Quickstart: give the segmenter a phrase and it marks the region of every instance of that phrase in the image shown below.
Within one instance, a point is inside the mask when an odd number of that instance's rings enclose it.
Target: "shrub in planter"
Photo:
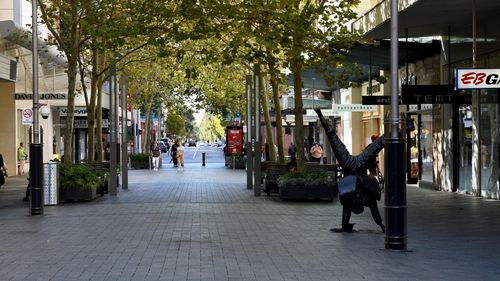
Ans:
[[[326,172],[316,173],[306,173],[288,172],[279,177],[277,181],[279,189],[280,197],[282,199],[317,199],[326,198],[333,199],[337,193],[336,183],[330,178]]]
[[[138,153],[136,154],[132,154],[130,155],[131,167],[137,169],[148,169],[149,167],[150,155],[147,153]]]
[[[244,169],[245,167],[244,158],[242,154],[238,152],[234,153],[229,157],[229,165],[231,168],[240,169]],[[234,164],[234,168],[233,166]]]
[[[60,193],[60,199],[65,201],[72,200],[78,201],[81,200],[89,201],[95,199],[97,187],[101,184],[104,177],[101,173],[95,171],[91,164],[80,164],[64,163],[60,165],[59,173]]]

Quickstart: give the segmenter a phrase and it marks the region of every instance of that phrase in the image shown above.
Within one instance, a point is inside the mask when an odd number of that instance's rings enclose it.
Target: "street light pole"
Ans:
[[[247,131],[246,138],[247,160],[247,189],[252,189],[254,185],[253,184],[253,167],[252,138],[254,125],[255,126],[253,121],[254,117],[252,115],[252,76],[247,74],[246,79],[246,96],[247,108],[246,121]]]
[[[39,215],[43,214],[43,162],[42,145],[40,142],[39,117],[38,65],[38,39],[37,32],[38,34],[37,25],[37,0],[32,0],[32,43],[33,87],[33,141],[30,145],[30,153],[31,157],[30,162],[30,190],[31,194],[30,211],[31,215]]]
[[[261,155],[260,132],[260,85],[259,86],[260,79],[260,65],[255,63],[254,68],[254,116],[255,120],[254,133],[254,167],[253,165],[254,173],[254,196],[261,196],[261,184],[260,186],[261,179],[261,175],[260,171],[261,167]]]
[[[110,146],[110,158],[109,163],[110,163],[109,192],[110,196],[117,196],[117,159],[118,155],[117,146],[117,109],[116,111],[117,96],[116,85],[117,87],[116,78],[116,66],[114,63],[110,68],[109,94],[110,96],[109,118]]]
[[[406,232],[406,162],[405,141],[399,125],[406,123],[399,119],[399,97],[398,92],[399,88],[398,69],[399,62],[398,45],[398,0],[391,0],[391,61],[391,114],[390,118],[386,119],[386,138],[386,146],[385,163],[387,163],[385,172],[387,180],[385,196],[386,214],[386,225],[385,248],[391,250],[406,250],[407,239]]]

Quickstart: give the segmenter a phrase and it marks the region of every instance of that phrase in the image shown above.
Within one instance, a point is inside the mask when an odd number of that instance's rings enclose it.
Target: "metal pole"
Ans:
[[[109,192],[111,196],[117,196],[117,184],[116,180],[117,176],[117,139],[116,123],[117,121],[116,110],[115,104],[117,103],[115,94],[116,90],[116,66],[113,64],[110,68],[110,82],[109,87],[110,103],[109,118],[110,122],[109,126],[110,136],[110,163]]]
[[[399,129],[399,113],[398,86],[399,82],[398,75],[398,0],[391,0],[391,115],[390,119],[386,121],[390,127],[390,135],[386,133],[386,148],[387,152],[385,155],[387,182],[385,195],[386,215],[386,225],[387,223],[385,242],[385,248],[391,250],[406,250],[406,245],[407,241],[406,230],[406,164],[405,141]]]
[[[246,91],[247,111],[246,118],[247,118],[246,122],[247,130],[246,138],[247,160],[247,189],[253,189],[253,158],[252,147],[253,143],[252,142],[253,138],[252,137],[255,124],[252,115],[252,76],[247,74],[246,79]]]
[[[473,148],[472,146],[473,153],[476,152],[476,157],[472,157],[472,163],[473,171],[472,176],[473,180],[472,185],[474,195],[480,197],[482,193],[481,186],[481,173],[482,173],[480,157],[481,153],[481,144],[480,146],[481,130],[480,122],[481,108],[479,94],[480,90],[472,90],[472,100],[473,122]],[[472,0],[472,58],[473,68],[477,68],[477,31],[476,8],[476,1]]]
[[[261,165],[261,158],[260,135],[260,87],[259,83],[260,75],[260,65],[255,63],[254,70],[254,106],[255,114],[254,119],[255,117],[254,146],[254,192],[254,196],[260,196],[261,192],[261,171],[260,173]]]
[[[30,190],[31,194],[30,211],[31,215],[39,215],[43,214],[43,160],[42,145],[40,141],[39,114],[39,96],[38,73],[38,39],[37,32],[38,34],[37,23],[37,0],[32,0],[32,57],[33,73],[32,72],[33,79],[33,141],[30,145],[30,153],[31,157],[30,162]]]
[[[122,124],[121,147],[122,151],[121,156],[121,163],[122,185],[122,189],[128,189],[128,132],[127,128],[128,116],[128,106],[126,86],[126,76],[122,76],[121,82],[122,86],[122,105],[121,103],[122,109]]]

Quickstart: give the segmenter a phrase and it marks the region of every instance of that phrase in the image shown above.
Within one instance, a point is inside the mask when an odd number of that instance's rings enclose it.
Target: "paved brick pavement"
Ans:
[[[130,171],[130,189],[120,191],[117,197],[105,196],[89,203],[68,203],[45,208],[43,216],[29,216],[28,204],[21,201],[27,180],[20,177],[7,178],[8,184],[0,188],[0,280],[218,280],[461,280],[498,280],[500,273],[498,265],[500,228],[500,202],[456,194],[446,193],[408,187],[408,248],[413,251],[403,253],[384,250],[384,236],[372,220],[369,211],[352,217],[357,232],[350,234],[330,233],[328,229],[340,223],[341,207],[338,202],[282,202],[275,197],[254,197],[252,190],[247,190],[244,171],[229,169],[220,164],[209,164],[205,167],[198,165],[187,165],[185,172],[179,172],[167,165],[157,172],[145,170]],[[383,203],[378,206],[383,212]]]

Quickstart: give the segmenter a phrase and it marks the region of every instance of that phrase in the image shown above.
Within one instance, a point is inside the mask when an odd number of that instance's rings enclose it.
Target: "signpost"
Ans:
[[[31,108],[25,108],[27,109],[23,109],[22,114],[22,124],[25,125],[31,125],[33,122],[33,112]]]

